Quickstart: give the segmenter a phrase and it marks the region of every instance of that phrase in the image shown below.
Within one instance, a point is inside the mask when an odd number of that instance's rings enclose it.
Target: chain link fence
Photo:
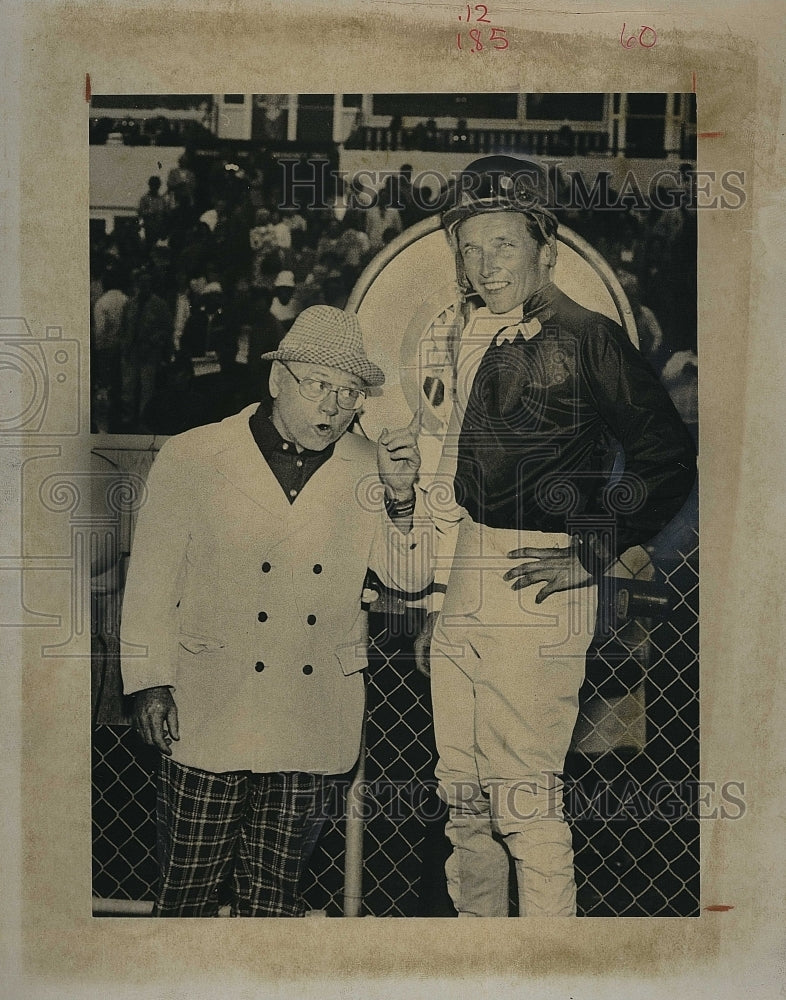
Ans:
[[[629,570],[616,592],[616,616],[590,649],[579,720],[565,770],[565,802],[574,837],[579,914],[590,916],[691,916],[699,913],[699,828],[697,794],[699,755],[698,592],[698,537],[695,514],[684,513],[652,550],[663,605],[656,618],[636,613],[636,580],[650,581],[653,566]],[[453,913],[441,870],[448,850],[443,830],[445,815],[435,790],[433,772],[435,760],[428,681],[415,670],[411,644],[423,618],[419,608],[388,608],[385,614],[371,613],[363,809],[362,914],[377,916],[447,916]],[[153,902],[157,876],[154,811],[156,755],[125,726],[98,724],[93,733],[93,894],[100,899]],[[346,825],[344,811],[351,774],[331,787],[329,815],[311,859],[303,891],[309,906],[334,917],[343,914]],[[117,653],[111,633],[103,635],[100,655],[109,660]]]

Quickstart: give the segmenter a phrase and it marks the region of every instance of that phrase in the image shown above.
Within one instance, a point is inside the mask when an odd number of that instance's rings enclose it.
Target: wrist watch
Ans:
[[[410,516],[414,511],[416,503],[416,496],[413,488],[410,497],[405,500],[397,500],[388,496],[386,491],[384,502],[386,510],[389,516],[393,518],[406,516]]]

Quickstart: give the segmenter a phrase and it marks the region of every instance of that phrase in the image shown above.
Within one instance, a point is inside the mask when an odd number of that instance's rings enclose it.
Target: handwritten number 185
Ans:
[[[654,28],[642,25],[638,35],[633,33],[625,40],[626,23],[624,21],[620,36],[620,43],[624,48],[629,49],[636,45],[648,49],[653,47],[657,41],[657,35]]]

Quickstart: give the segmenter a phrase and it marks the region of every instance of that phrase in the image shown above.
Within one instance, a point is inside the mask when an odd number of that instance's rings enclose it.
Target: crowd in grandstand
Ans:
[[[197,176],[191,156],[186,152],[165,180],[151,176],[147,192],[140,193],[137,219],[109,234],[94,234],[91,249],[91,419],[94,432],[173,434],[228,415],[265,395],[268,368],[259,355],[275,348],[302,308],[321,303],[342,307],[362,270],[381,248],[409,226],[440,210],[442,192],[413,187],[412,169],[402,165],[398,176],[386,180],[373,207],[365,208],[351,183],[330,196],[331,208],[309,209],[306,195],[299,207],[282,208],[281,192],[267,164],[251,162],[245,170],[226,160],[216,160],[209,174]],[[689,207],[663,211],[638,207],[622,210],[562,209],[561,220],[600,252],[617,273],[636,316],[641,349],[671,391],[686,423],[696,428],[696,217]]]

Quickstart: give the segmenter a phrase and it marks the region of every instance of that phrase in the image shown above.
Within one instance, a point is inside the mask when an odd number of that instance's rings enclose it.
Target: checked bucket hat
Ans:
[[[298,316],[276,350],[262,355],[262,360],[272,360],[316,363],[343,370],[358,377],[368,386],[381,386],[385,380],[385,373],[367,358],[363,344],[361,327],[356,314],[326,305],[316,305],[303,310]]]

